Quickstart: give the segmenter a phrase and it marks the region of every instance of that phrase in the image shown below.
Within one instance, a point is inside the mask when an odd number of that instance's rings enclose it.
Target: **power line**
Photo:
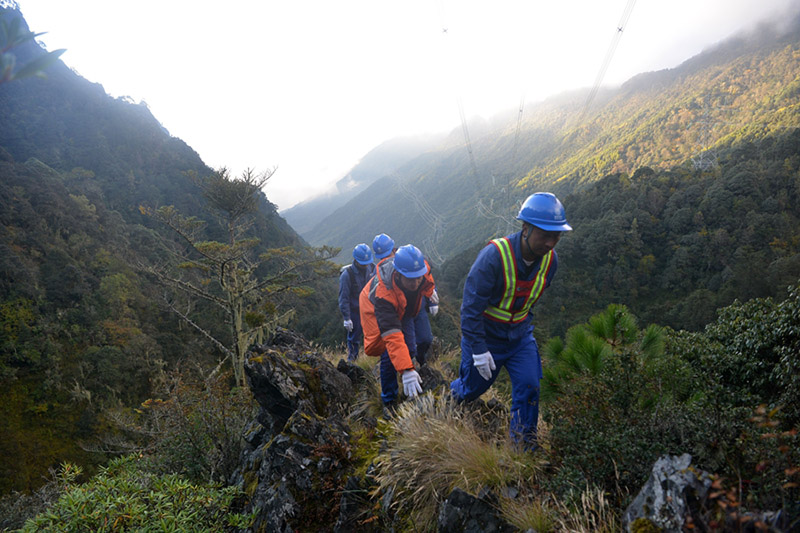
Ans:
[[[610,64],[618,44],[626,27],[636,1],[637,0],[628,0],[624,11],[618,23],[610,45],[600,69],[580,115],[581,121],[586,114],[598,91],[607,70]]]
[[[520,100],[515,133],[513,150],[512,153],[512,163],[516,163],[516,157],[522,121],[524,107],[525,101],[525,97],[524,92]]]
[[[446,224],[446,219],[432,208],[425,199],[418,194],[410,187],[397,175],[395,175],[395,182],[399,189],[413,202],[419,213],[424,223],[429,226],[429,230],[423,242],[424,253],[431,263],[435,265],[440,265],[444,262],[444,258],[438,251],[437,244],[443,236],[444,231]]]
[[[466,118],[464,113],[462,99],[458,95],[457,100],[458,109],[462,125],[462,129],[465,141],[465,143],[468,153],[472,171],[476,181],[476,186],[478,182],[478,172],[472,148]]]

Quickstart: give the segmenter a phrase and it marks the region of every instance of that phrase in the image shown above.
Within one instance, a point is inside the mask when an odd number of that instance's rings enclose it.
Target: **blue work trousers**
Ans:
[[[414,320],[417,353],[416,356],[417,360],[420,365],[424,365],[426,362],[426,355],[433,341],[433,336],[429,319],[428,314],[423,305],[423,307]]]
[[[512,386],[512,393],[510,431],[511,438],[526,449],[535,449],[539,410],[539,394],[542,371],[540,357],[535,339],[530,335],[524,337],[514,344],[493,343],[487,338],[487,346],[494,360],[496,368],[492,373],[491,379],[485,380],[478,372],[474,365],[471,348],[462,340],[462,359],[460,367],[460,377],[451,383],[451,392],[457,401],[471,401],[482,395],[493,383],[497,377],[501,368],[505,367],[509,374]]]
[[[381,398],[384,403],[392,403],[398,398],[399,389],[396,369],[392,363],[387,350],[381,353],[380,364]],[[412,358],[416,358],[416,347],[415,324],[414,318],[407,318],[402,321],[402,331],[406,345]]]
[[[357,307],[354,312],[351,311],[351,319],[353,323],[352,331],[347,332],[347,338],[348,362],[354,362],[358,359],[360,343],[363,336],[360,314]]]

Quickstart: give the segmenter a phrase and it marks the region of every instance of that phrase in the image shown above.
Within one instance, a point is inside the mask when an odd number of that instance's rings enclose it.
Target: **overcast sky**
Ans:
[[[164,127],[190,145],[210,167],[226,166],[237,174],[248,167],[259,171],[279,167],[264,192],[282,210],[329,187],[374,147],[391,137],[450,130],[460,126],[459,99],[467,117],[516,108],[524,97],[527,106],[562,90],[593,86],[625,12],[630,13],[602,83],[616,86],[639,72],[673,67],[718,41],[767,17],[798,12],[798,0],[431,0],[228,0],[222,3],[203,0],[17,0],[21,10],[33,32],[48,32],[39,39],[50,50],[67,48],[62,60],[88,80],[102,84],[108,94],[145,102]]]

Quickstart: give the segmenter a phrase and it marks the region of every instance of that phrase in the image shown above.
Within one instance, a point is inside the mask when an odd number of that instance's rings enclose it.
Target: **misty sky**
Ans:
[[[85,78],[103,85],[109,94],[146,102],[157,119],[175,136],[184,140],[212,167],[226,166],[237,174],[247,167],[261,170],[279,167],[264,192],[282,210],[331,186],[373,147],[394,136],[444,131],[460,127],[459,100],[467,117],[516,108],[524,96],[527,106],[566,89],[592,87],[626,9],[633,7],[604,78],[604,85],[618,85],[639,72],[671,68],[713,44],[769,16],[800,12],[800,0],[565,0],[355,0],[229,1],[183,0],[17,0],[32,31],[48,33],[40,38],[49,50],[67,48],[62,60]]]

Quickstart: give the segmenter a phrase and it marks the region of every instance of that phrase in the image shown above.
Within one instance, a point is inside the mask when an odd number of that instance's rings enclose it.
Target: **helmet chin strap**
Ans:
[[[528,240],[530,233],[530,226],[528,226],[522,230],[522,232],[521,236],[524,243],[528,250],[530,256],[531,254],[532,256],[532,251],[530,246],[528,242]],[[525,251],[523,247],[523,259],[525,259]]]
[[[528,241],[530,234],[532,231],[532,225],[528,225],[527,228],[523,229],[521,237],[524,243],[528,250],[529,254],[530,260],[533,261],[540,257],[534,253]],[[522,247],[523,257],[524,260],[529,260],[525,256],[525,251]]]

